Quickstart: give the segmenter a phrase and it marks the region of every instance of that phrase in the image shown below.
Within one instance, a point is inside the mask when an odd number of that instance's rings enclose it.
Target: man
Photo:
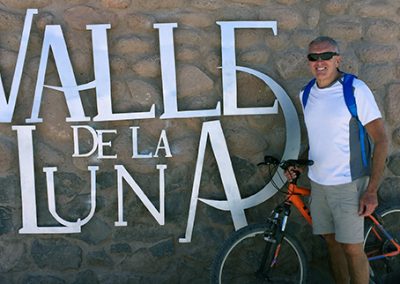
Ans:
[[[387,152],[388,144],[381,115],[371,91],[362,80],[354,79],[353,85],[359,120],[364,126],[374,145],[371,166],[367,171],[356,171],[352,168],[353,160],[360,156],[352,152],[351,135],[359,133],[353,130],[354,126],[354,121],[346,105],[343,95],[343,74],[339,69],[341,58],[338,46],[335,40],[328,37],[318,37],[309,44],[308,64],[311,71],[316,80],[309,93],[306,105],[303,107],[304,117],[309,139],[309,159],[314,160],[314,165],[309,167],[308,175],[311,181],[311,212],[313,220],[313,233],[323,235],[327,243],[332,271],[336,283],[357,283],[369,283],[369,267],[367,258],[363,250],[363,243],[364,217],[372,213],[378,205],[377,196],[378,187],[383,173]],[[290,178],[294,177],[294,171],[285,174]],[[304,91],[299,92],[301,100]]]

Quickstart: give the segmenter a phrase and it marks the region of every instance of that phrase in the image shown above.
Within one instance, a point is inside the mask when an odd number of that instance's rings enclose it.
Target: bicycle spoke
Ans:
[[[370,261],[370,266],[375,276],[386,283],[397,283],[400,278],[400,255],[395,256],[391,256],[376,260]],[[391,252],[396,250],[393,244],[385,238],[377,235],[371,228],[368,228],[365,243],[365,250],[368,256],[376,256]],[[399,242],[400,240],[400,209],[384,210],[382,216],[384,227],[389,233],[389,234]]]

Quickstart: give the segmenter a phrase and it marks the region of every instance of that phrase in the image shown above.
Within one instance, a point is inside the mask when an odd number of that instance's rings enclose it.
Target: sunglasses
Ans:
[[[335,56],[340,55],[336,52],[324,52],[322,53],[311,53],[307,55],[308,60],[314,62],[320,59],[321,60],[326,61],[324,60],[329,60],[333,58],[333,56]]]

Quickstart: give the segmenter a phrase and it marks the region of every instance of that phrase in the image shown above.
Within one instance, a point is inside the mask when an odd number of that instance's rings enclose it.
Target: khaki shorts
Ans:
[[[358,215],[360,197],[368,185],[369,177],[362,177],[350,183],[339,185],[329,186],[321,185],[311,181],[311,194],[310,207],[313,224],[313,233],[318,235],[331,234],[335,234],[336,241],[347,244],[362,243],[364,238],[364,218]]]

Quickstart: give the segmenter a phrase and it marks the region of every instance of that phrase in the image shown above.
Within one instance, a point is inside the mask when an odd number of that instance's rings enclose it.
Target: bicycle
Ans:
[[[264,223],[248,225],[232,233],[219,250],[213,262],[211,269],[211,283],[297,283],[306,283],[307,279],[308,263],[302,246],[295,236],[287,231],[288,223],[292,205],[299,211],[302,217],[311,225],[312,223],[310,211],[301,198],[310,195],[310,189],[297,186],[297,179],[289,183],[285,192],[285,200],[276,207]],[[400,275],[400,243],[400,206],[377,209],[372,215],[366,217],[365,228],[364,248],[370,263],[370,277],[376,283],[382,283],[390,277],[396,277],[398,283]],[[269,175],[279,167],[285,170],[291,166],[298,167],[312,165],[312,160],[292,160],[280,161],[273,157],[267,155],[259,165],[268,165],[270,170]],[[278,191],[283,192],[276,185],[275,187]]]

